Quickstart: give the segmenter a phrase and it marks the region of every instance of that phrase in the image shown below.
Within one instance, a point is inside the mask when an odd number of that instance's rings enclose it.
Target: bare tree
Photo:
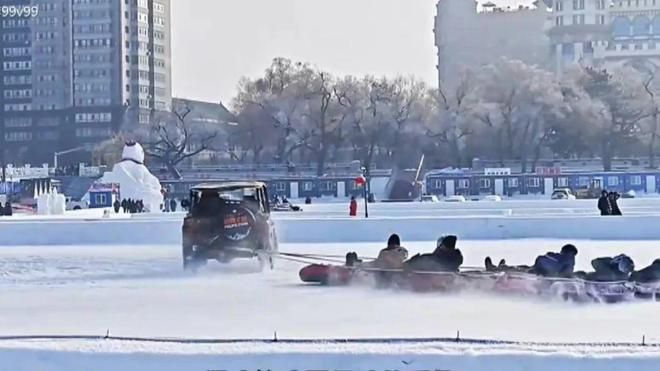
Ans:
[[[322,176],[325,172],[325,165],[331,148],[341,141],[343,123],[347,114],[341,110],[339,104],[345,93],[339,90],[332,76],[322,71],[314,71],[309,87],[306,87],[305,99],[302,110],[302,117],[305,135],[303,135],[305,148],[314,155],[317,167],[317,175]]]
[[[465,153],[466,139],[475,132],[472,124],[475,118],[475,105],[479,103],[475,96],[474,82],[469,74],[464,74],[455,88],[451,91],[441,88],[429,92],[427,99],[427,104],[431,109],[426,120],[428,137],[448,146],[448,150],[453,158],[452,164],[459,169],[466,163]]]
[[[176,177],[181,177],[176,167],[182,162],[197,155],[206,150],[210,149],[210,145],[217,136],[217,131],[211,132],[201,132],[190,127],[186,120],[191,111],[190,107],[185,107],[180,111],[175,111],[162,117],[155,117],[150,126],[148,138],[145,142],[145,154],[156,159],[165,166],[172,175]]]
[[[515,60],[502,59],[497,62],[482,69],[479,74],[480,98],[479,110],[482,111],[478,115],[483,123],[494,132],[496,139],[498,156],[503,163],[503,158],[516,159],[521,161],[523,172],[527,171],[528,160],[536,158],[540,151],[540,147],[546,144],[551,129],[548,124],[556,118],[562,117],[564,106],[563,97],[559,83],[551,73]]]
[[[649,136],[648,147],[649,168],[656,169],[655,158],[655,147],[659,132],[658,122],[660,111],[660,107],[658,103],[658,99],[656,96],[655,90],[652,85],[655,78],[655,71],[650,71],[649,75],[644,82],[644,89],[649,97],[649,112],[650,116],[647,120],[646,131]]]
[[[626,144],[639,140],[641,133],[640,123],[645,119],[652,116],[646,103],[647,96],[644,90],[640,73],[631,68],[619,69],[612,74],[605,70],[600,70],[592,68],[582,68],[574,72],[574,78],[589,98],[587,106],[591,106],[593,114],[589,124],[592,128],[593,142],[598,144],[604,170],[609,172],[612,168],[612,160],[623,148]]]

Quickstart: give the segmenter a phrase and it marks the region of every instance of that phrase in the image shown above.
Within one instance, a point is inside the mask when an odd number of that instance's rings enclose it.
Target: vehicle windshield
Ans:
[[[196,190],[191,192],[191,212],[194,217],[209,217],[223,215],[225,206],[229,204],[250,203],[257,203],[256,192],[255,188],[236,188],[238,189],[218,190]]]

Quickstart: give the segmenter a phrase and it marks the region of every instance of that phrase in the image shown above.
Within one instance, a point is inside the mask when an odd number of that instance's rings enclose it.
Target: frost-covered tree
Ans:
[[[479,90],[478,116],[494,136],[498,158],[503,161],[505,158],[521,160],[522,170],[526,172],[529,160],[538,157],[540,148],[546,144],[549,139],[553,121],[562,118],[565,108],[560,84],[551,73],[517,60],[501,59],[495,63],[483,67],[477,74]]]
[[[589,135],[603,161],[603,169],[609,172],[612,168],[612,159],[620,154],[627,145],[638,142],[642,134],[641,122],[652,115],[648,105],[648,96],[645,90],[642,75],[631,67],[625,67],[610,72],[593,68],[577,68],[571,71],[570,77],[583,92],[582,109],[587,113],[583,116],[589,128]]]
[[[454,89],[446,89],[442,87],[428,91],[425,104],[427,108],[425,122],[428,136],[434,140],[448,147],[447,152],[452,159],[452,165],[458,168],[468,165],[466,155],[467,140],[469,136],[475,133],[479,101],[474,76],[470,73],[466,73],[459,80]]]

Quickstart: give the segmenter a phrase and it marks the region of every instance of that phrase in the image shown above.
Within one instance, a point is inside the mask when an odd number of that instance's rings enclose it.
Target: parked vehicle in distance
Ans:
[[[83,200],[74,200],[70,197],[66,197],[66,210],[78,210],[90,208],[87,202]]]
[[[461,195],[456,195],[454,196],[450,196],[446,198],[445,197],[445,202],[465,202],[467,201],[465,197]]]
[[[593,182],[588,186],[584,186],[579,188],[575,193],[576,199],[598,199],[601,195],[603,189],[598,182]]]
[[[553,200],[574,200],[577,198],[569,188],[560,188],[554,190],[551,196],[552,201]]]
[[[438,202],[438,198],[436,195],[432,195],[428,194],[426,195],[422,195],[420,199],[421,202]]]

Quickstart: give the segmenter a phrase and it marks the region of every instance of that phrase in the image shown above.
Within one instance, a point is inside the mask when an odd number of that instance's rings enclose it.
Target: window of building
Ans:
[[[584,10],[585,6],[585,1],[583,0],[573,0],[573,9],[576,10]]]
[[[95,194],[95,200],[97,205],[105,205],[107,200],[106,195],[107,194]]]
[[[642,184],[642,177],[638,175],[634,175],[636,176],[631,176],[630,181],[632,186],[638,186]]]
[[[320,183],[320,190],[325,192],[330,191],[332,191],[336,189],[337,183],[333,181],[324,181]]]
[[[7,111],[31,111],[32,109],[32,105],[30,104],[5,104],[4,106],[4,110]]]
[[[30,132],[6,132],[5,135],[5,141],[12,142],[28,141],[32,139],[32,133]]]
[[[540,183],[540,178],[537,177],[527,178],[527,183],[528,187],[532,188],[536,188],[540,187],[541,181]]]
[[[75,116],[75,122],[82,123],[105,122],[110,122],[112,119],[112,114],[108,112],[102,112],[98,113],[77,113]]]
[[[608,186],[618,186],[619,184],[619,179],[618,177],[610,176],[612,177],[608,177]]]
[[[563,16],[557,16],[555,20],[556,27],[557,26],[563,26],[564,22],[563,21]]]
[[[489,189],[491,185],[491,180],[489,179],[480,179],[479,181],[479,185],[481,189]]]
[[[648,17],[640,15],[635,17],[632,22],[633,34],[635,36],[640,36],[647,35],[651,33],[651,21]]]
[[[42,140],[58,140],[59,138],[59,132],[50,130],[48,131],[41,131],[37,132],[37,139]]]
[[[557,0],[555,4],[555,10],[559,12],[563,11],[563,0]]]
[[[514,188],[518,187],[519,186],[519,182],[518,178],[509,178],[507,181],[509,187]]]
[[[627,17],[623,16],[618,16],[613,20],[612,25],[613,33],[615,37],[619,37],[630,36],[631,27],[631,23]]]
[[[457,183],[457,187],[460,189],[468,189],[470,186],[470,180],[468,179],[459,179]]]
[[[303,191],[308,192],[312,191],[313,189],[313,183],[311,182],[303,182]]]
[[[94,128],[88,127],[86,128],[77,128],[76,131],[76,136],[79,137],[108,137],[112,135],[113,134],[111,129],[109,128]]]
[[[442,189],[443,184],[443,180],[439,179],[435,179],[433,183],[433,187],[436,189]]]
[[[5,118],[4,121],[4,126],[8,128],[15,127],[28,127],[32,125],[32,121],[31,118],[27,117],[14,117],[12,118]]]
[[[559,187],[563,188],[568,187],[568,178],[566,177],[562,177],[558,178],[558,187]]]

